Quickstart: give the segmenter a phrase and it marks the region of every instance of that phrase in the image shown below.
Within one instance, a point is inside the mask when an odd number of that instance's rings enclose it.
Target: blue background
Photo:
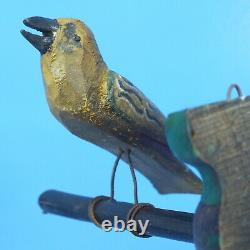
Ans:
[[[41,250],[124,249],[172,249],[187,250],[194,249],[194,245],[160,238],[138,239],[127,233],[104,233],[91,224],[50,215],[43,215],[37,204],[37,199],[40,193],[50,188],[90,196],[109,193],[109,182],[114,156],[99,148],[77,138],[64,129],[51,115],[46,102],[40,69],[38,52],[21,37],[19,30],[23,28],[22,21],[25,17],[37,15],[54,18],[61,17],[74,17],[85,21],[93,31],[103,56],[110,68],[124,75],[143,91],[165,114],[185,108],[225,99],[226,90],[230,83],[235,82],[240,84],[245,94],[250,93],[250,2],[246,0],[174,1],[117,1],[113,0],[99,1],[89,0],[61,1],[42,0],[44,1],[7,1],[1,2],[0,22],[1,26],[0,41],[1,54],[0,67],[1,71],[0,78],[0,112],[1,116],[0,145],[0,250]],[[193,212],[200,197],[193,195],[159,195],[145,178],[138,174],[140,200],[150,202],[159,207]],[[126,164],[121,164],[117,180],[117,195],[119,200],[132,201],[132,181]]]

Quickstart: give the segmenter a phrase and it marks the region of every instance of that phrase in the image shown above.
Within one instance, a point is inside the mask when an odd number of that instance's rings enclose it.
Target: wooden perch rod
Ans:
[[[193,217],[193,213],[182,212],[170,210],[165,210],[151,207],[147,207],[139,212],[136,217],[136,220],[140,220],[144,223],[148,219],[150,222],[147,231],[146,230],[147,235],[161,237],[181,241],[193,243],[193,235],[192,231]],[[39,202],[40,206],[44,212],[63,216],[84,221],[91,222],[91,220],[88,215],[88,206],[92,199],[93,198],[75,195],[53,190],[49,190],[40,195]],[[100,221],[107,220],[114,221],[114,216],[118,216],[122,220],[126,221],[128,212],[133,205],[130,203],[107,200],[99,203],[96,206],[95,212]]]

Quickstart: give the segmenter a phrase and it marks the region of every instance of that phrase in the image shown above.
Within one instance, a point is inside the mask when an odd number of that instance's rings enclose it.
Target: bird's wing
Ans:
[[[136,168],[150,180],[160,193],[199,193],[201,190],[201,182],[186,166],[176,159],[170,150],[166,142],[164,125],[165,117],[149,99],[144,96],[144,94],[125,78],[119,75],[114,72],[110,72],[109,76],[108,93],[111,106],[126,125],[125,127],[132,129],[137,140],[135,146],[130,145],[132,156],[132,160]],[[125,156],[122,160],[128,161]]]
[[[124,77],[110,70],[109,77],[109,99],[115,108],[123,117],[123,118],[129,122],[135,123],[133,127],[137,128],[139,131],[143,132],[149,136],[153,138],[162,142],[165,142],[165,138],[162,136],[164,128],[164,123],[165,117],[155,105],[135,86],[128,80]]]

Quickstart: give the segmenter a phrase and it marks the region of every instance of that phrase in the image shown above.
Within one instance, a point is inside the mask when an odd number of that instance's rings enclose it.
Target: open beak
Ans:
[[[45,54],[48,51],[52,44],[54,40],[54,33],[58,30],[59,26],[59,25],[56,19],[52,19],[40,17],[34,16],[36,17],[31,17],[24,20],[23,22],[27,27],[32,28],[38,31],[42,32],[42,36],[33,34],[27,31],[23,30],[21,30],[21,34],[38,50],[39,50],[41,54]]]

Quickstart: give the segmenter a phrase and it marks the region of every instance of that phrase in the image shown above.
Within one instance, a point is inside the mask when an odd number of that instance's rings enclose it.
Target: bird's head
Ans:
[[[66,18],[52,19],[40,17],[31,17],[24,20],[24,24],[28,27],[36,30],[43,33],[40,35],[36,35],[24,30],[21,31],[22,35],[40,52],[42,56],[45,55],[57,56],[59,54],[63,54],[68,57],[79,57],[87,59],[93,58],[98,61],[102,59],[97,46],[93,35],[91,31],[84,23],[79,20],[70,18]]]
[[[107,67],[101,56],[92,32],[84,23],[77,19],[67,18],[51,19],[40,17],[30,17],[23,21],[26,26],[41,32],[41,35],[31,33],[22,29],[21,33],[41,54],[41,63],[44,81],[48,91],[49,99],[57,97],[61,93],[68,96],[70,92],[69,88],[78,89],[84,84],[85,88],[87,82],[90,86],[94,83],[98,84],[101,81],[99,80],[107,71]]]

